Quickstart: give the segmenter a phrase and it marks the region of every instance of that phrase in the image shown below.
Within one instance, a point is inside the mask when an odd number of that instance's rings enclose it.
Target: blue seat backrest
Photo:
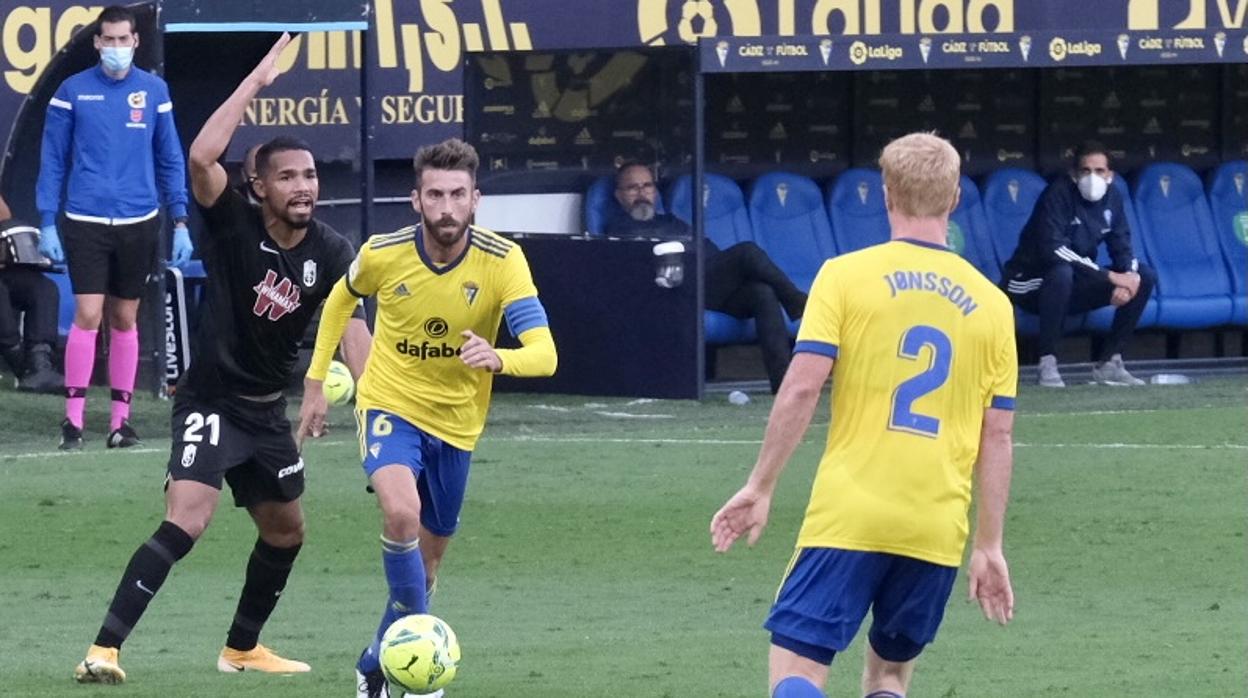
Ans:
[[[979,190],[973,180],[966,176],[962,176],[960,181],[961,193],[957,207],[950,216],[948,241],[950,246],[988,278],[995,283],[1000,280],[1001,268],[990,239],[989,228],[983,208]]]
[[[1248,292],[1248,281],[1245,277],[1248,272],[1248,161],[1240,160],[1225,163],[1214,170],[1209,177],[1207,191],[1214,222],[1224,254],[1229,265],[1235,293],[1240,296]]]
[[[1192,297],[1226,295],[1231,293],[1230,280],[1222,256],[1205,192],[1200,179],[1189,167],[1175,163],[1157,163],[1148,166],[1139,174],[1134,187],[1134,201],[1139,224],[1139,235],[1157,271],[1161,296]]]
[[[753,182],[749,189],[748,199],[749,213],[756,241],[800,289],[808,290],[823,262],[835,255],[828,217],[821,193],[817,185],[809,178],[791,173],[775,172],[761,176]]]
[[[826,202],[837,252],[843,254],[888,241],[891,235],[884,200],[881,174],[878,170],[855,168],[844,171],[828,188]]]
[[[592,235],[603,235],[607,224],[614,216],[623,212],[615,197],[615,177],[611,175],[605,175],[594,180],[585,193],[583,204],[583,213],[585,230]],[[665,211],[662,196],[656,192],[656,211],[660,213]]]
[[[741,242],[754,241],[754,233],[741,189],[731,178],[707,172],[704,176],[703,205],[705,220],[704,228],[705,234],[719,249],[725,249]],[[677,179],[669,190],[668,197],[671,213],[692,226],[692,176],[684,175]]]
[[[1039,175],[1029,170],[1014,168],[1004,168],[991,173],[985,180],[980,193],[992,248],[1002,265],[1014,255],[1021,233],[1046,186],[1045,180]]]

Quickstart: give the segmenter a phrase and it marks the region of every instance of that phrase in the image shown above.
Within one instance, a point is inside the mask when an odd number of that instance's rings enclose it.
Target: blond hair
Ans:
[[[914,218],[934,218],[949,215],[959,189],[960,179],[960,157],[949,141],[927,132],[917,132],[895,139],[884,148],[879,161],[890,205],[899,213]]]

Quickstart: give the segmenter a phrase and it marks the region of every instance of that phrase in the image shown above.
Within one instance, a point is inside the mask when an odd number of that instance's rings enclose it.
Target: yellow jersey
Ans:
[[[813,284],[794,350],[833,356],[831,424],[798,540],[798,547],[825,547],[893,553],[948,566],[959,566],[968,530],[968,512],[985,408],[1013,409],[1017,383],[1017,364],[1012,307],[1007,297],[961,256],[942,247],[903,238],[825,261]]]
[[[467,329],[494,345],[501,322],[506,319],[511,333],[524,343],[524,349],[496,350],[503,362],[502,374],[515,375],[548,375],[554,371],[556,356],[545,312],[538,299],[528,264],[519,246],[491,231],[472,225],[466,232],[469,241],[461,257],[443,266],[435,265],[424,252],[422,228],[417,224],[386,235],[374,235],[362,246],[341,285],[357,298],[376,296],[377,307],[372,348],[357,390],[357,410],[380,409],[396,415],[459,449],[472,450],[483,429],[491,397],[492,373],[467,366],[458,357]],[[317,353],[308,376],[317,377],[320,364],[327,365],[342,329],[324,345],[318,334]],[[331,306],[337,316],[340,303],[327,303],[327,315]]]

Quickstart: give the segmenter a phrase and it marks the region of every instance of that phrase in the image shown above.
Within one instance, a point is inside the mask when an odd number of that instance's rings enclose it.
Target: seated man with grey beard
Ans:
[[[792,347],[785,315],[796,320],[802,316],[807,298],[761,248],[752,242],[742,242],[721,251],[710,239],[703,238],[703,251],[705,258],[705,307],[743,319],[755,318],[758,340],[772,393],[777,391],[788,367]],[[615,196],[623,211],[607,222],[606,234],[619,237],[689,238],[692,234],[687,224],[672,214],[656,212],[657,185],[649,166],[633,161],[624,164],[617,170]]]

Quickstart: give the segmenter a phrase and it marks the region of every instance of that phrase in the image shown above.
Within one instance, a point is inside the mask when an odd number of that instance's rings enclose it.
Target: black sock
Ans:
[[[160,589],[173,565],[189,553],[194,544],[194,539],[179,527],[168,521],[163,521],[154,534],[138,548],[132,556],[123,574],[95,642],[99,646],[120,648],[145,611],[150,601]]]
[[[233,622],[229,630],[226,643],[227,647],[243,651],[251,650],[256,646],[261,629],[274,609],[286,584],[294,561],[302,545],[285,548],[276,548],[258,538],[248,563],[245,582]]]

